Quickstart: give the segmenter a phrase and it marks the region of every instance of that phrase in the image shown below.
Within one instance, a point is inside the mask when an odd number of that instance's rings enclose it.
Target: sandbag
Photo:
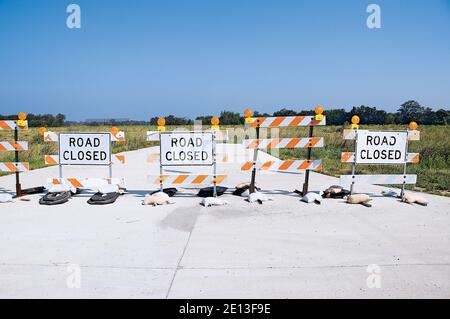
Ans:
[[[308,192],[306,195],[301,198],[301,201],[308,203],[310,203],[314,202],[318,204],[321,204],[322,199],[322,195],[321,197],[320,194],[312,192]]]
[[[236,196],[247,197],[248,197],[249,193],[250,185],[249,183],[241,183],[236,186],[235,189],[232,194]],[[255,186],[255,190],[258,191],[262,190],[261,189]],[[245,196],[244,194],[245,192]]]
[[[166,194],[170,197],[172,197],[176,194],[178,190],[175,188],[165,188],[164,187],[163,192]],[[150,192],[150,195],[152,195],[160,192],[160,190],[156,190],[152,192]]]
[[[337,185],[333,185],[323,191],[322,197],[325,198],[343,198],[346,196],[350,195],[350,191],[345,189],[341,186]]]
[[[367,207],[371,207],[371,204],[369,204],[369,201],[373,200],[366,194],[353,194],[355,195],[350,195],[346,197],[346,202],[350,204],[360,204]]]
[[[142,203],[142,205],[149,205],[153,206],[162,205],[171,204],[168,193],[162,192],[157,192],[155,193],[154,193],[145,197]]]
[[[428,205],[428,201],[424,199],[424,198],[417,195],[409,194],[405,194],[401,199],[401,201],[406,203],[411,204],[415,203],[423,206],[427,206]]]
[[[93,205],[105,205],[114,203],[120,195],[121,194],[117,192],[103,193],[98,192],[93,195],[87,202],[88,204]]]
[[[213,197],[214,195],[214,188],[212,185],[211,187],[207,187],[200,189],[197,195],[197,196],[206,198],[207,197]],[[226,192],[228,188],[227,187],[217,186],[216,185],[216,190],[217,196],[221,196],[222,195]]]
[[[62,192],[54,192],[50,193],[50,192],[45,195],[39,200],[39,204],[44,205],[57,205],[65,203],[70,199],[72,195],[70,191],[64,191]]]
[[[202,205],[206,207],[215,206],[221,206],[226,205],[229,203],[226,201],[222,200],[218,198],[212,197],[206,197],[208,198],[204,198],[201,202],[201,206]]]
[[[0,203],[6,203],[13,202],[13,196],[10,194],[0,194]]]
[[[268,197],[268,196],[262,193],[258,192],[250,193],[247,200],[251,203],[255,203],[256,202],[260,204],[261,204],[266,201],[272,201],[273,199]]]

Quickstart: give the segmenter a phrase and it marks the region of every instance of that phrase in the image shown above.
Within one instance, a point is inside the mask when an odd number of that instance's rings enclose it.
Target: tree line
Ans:
[[[441,109],[434,111],[428,107],[421,106],[417,101],[409,100],[402,104],[396,112],[390,112],[372,107],[363,105],[354,107],[348,112],[344,108],[330,109],[325,109],[324,115],[327,117],[327,124],[332,125],[342,125],[348,123],[353,115],[358,115],[361,120],[361,124],[408,124],[411,120],[423,125],[445,125],[450,124],[450,110]],[[65,114],[59,114],[55,115],[47,114],[39,115],[29,114],[27,118],[30,127],[53,127],[75,125],[89,125],[93,126],[104,125],[118,126],[133,125],[157,125],[158,117],[153,117],[148,121],[118,120],[77,122],[71,121],[65,121]],[[266,116],[291,116],[314,115],[314,110],[303,110],[297,111],[287,108],[283,108],[270,114],[254,111],[254,117]],[[242,113],[227,111],[222,111],[219,116],[221,125],[240,125],[245,122]],[[166,125],[190,125],[194,124],[194,120],[184,117],[178,117],[174,115],[169,115],[165,117]],[[212,115],[206,115],[195,117],[195,121],[200,121],[205,125],[210,125]],[[0,119],[17,119],[17,115],[0,115]]]

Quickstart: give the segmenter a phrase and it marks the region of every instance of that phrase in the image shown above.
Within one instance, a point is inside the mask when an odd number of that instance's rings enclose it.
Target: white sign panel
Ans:
[[[160,155],[161,165],[166,166],[191,166],[195,165],[204,166],[213,165],[213,136],[212,132],[162,132],[161,135],[160,145],[161,149]]]
[[[356,145],[356,163],[361,164],[403,164],[406,162],[407,140],[407,132],[394,132],[372,131],[358,131]]]
[[[62,165],[109,165],[111,162],[111,137],[110,133],[60,133],[59,138],[59,163]]]

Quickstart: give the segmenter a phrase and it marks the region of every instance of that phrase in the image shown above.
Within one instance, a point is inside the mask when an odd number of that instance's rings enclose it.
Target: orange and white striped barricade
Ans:
[[[109,132],[61,132],[57,133],[41,128],[39,133],[43,135],[44,141],[58,143],[59,147],[59,154],[55,155],[44,155],[44,160],[46,165],[59,165],[59,178],[49,178],[47,181],[48,185],[64,184],[70,186],[89,189],[107,184],[116,184],[121,187],[124,187],[124,180],[119,178],[113,178],[113,165],[118,164],[125,164],[125,154],[111,154],[112,142],[125,142],[125,133],[113,127]],[[63,177],[63,166],[67,165],[109,166],[109,178],[77,177]],[[97,153],[94,149],[101,145],[95,145],[95,141],[101,142],[107,149],[105,158],[95,157]],[[62,142],[67,144],[67,139],[73,139],[73,144],[69,144],[69,148],[75,147],[79,151],[63,151],[61,146]],[[86,145],[79,144],[78,140],[86,141]],[[82,159],[79,154],[85,154]],[[91,145],[88,141],[93,141]]]
[[[4,172],[15,173],[16,177],[16,197],[22,196],[22,194],[27,193],[21,188],[20,177],[20,172],[29,171],[30,169],[28,162],[20,162],[19,157],[19,153],[28,150],[29,148],[28,142],[24,141],[18,141],[18,135],[19,131],[28,130],[28,123],[26,119],[26,113],[20,112],[18,116],[18,120],[0,120],[0,131],[14,131],[14,139],[11,141],[0,141],[0,152],[15,152],[15,162],[6,162],[0,163],[0,172]]]
[[[358,125],[360,120],[358,116],[352,116],[352,129],[344,129],[342,137],[346,140],[353,140],[354,152],[343,152],[341,155],[341,163],[352,163],[352,174],[340,176],[340,185],[350,185],[350,192],[354,193],[354,185],[359,184],[396,185],[402,185],[400,196],[404,196],[405,184],[416,184],[417,180],[417,175],[407,174],[407,164],[414,164],[418,163],[420,157],[419,153],[408,153],[408,142],[420,140],[420,134],[417,130],[417,123],[410,123],[410,130],[400,131],[378,131],[360,130]],[[403,165],[403,174],[381,175],[356,175],[356,165]]]
[[[217,196],[216,188],[217,184],[223,181],[228,175],[217,175],[217,163],[221,161],[216,158],[216,138],[220,135],[220,140],[225,137],[217,133],[219,126],[219,122],[218,118],[212,118],[211,123],[211,130],[205,131],[196,131],[180,132],[176,131],[170,132],[166,132],[164,118],[158,118],[158,131],[147,131],[147,141],[155,141],[159,142],[160,150],[149,155],[146,162],[159,164],[160,172],[159,176],[149,176],[149,181],[154,184],[159,184],[160,191],[164,191],[164,185],[188,185],[195,186],[213,184],[214,196]],[[212,167],[212,174],[164,174],[164,169],[168,167],[195,167],[193,166],[206,167]],[[224,154],[223,161],[229,158]]]
[[[254,192],[255,188],[256,170],[266,170],[285,171],[291,173],[298,173],[302,171],[306,171],[302,192],[305,195],[308,191],[310,170],[320,170],[322,167],[322,160],[311,160],[312,148],[324,147],[324,139],[321,137],[314,137],[314,126],[326,126],[326,118],[323,114],[324,110],[320,105],[315,108],[316,116],[289,116],[267,117],[261,117],[253,118],[252,110],[245,110],[244,114],[245,122],[245,127],[256,128],[256,139],[248,139],[243,141],[243,144],[246,149],[254,149],[253,158],[253,162],[244,163],[241,170],[248,170],[252,169],[252,173],[250,187],[250,192]],[[307,148],[307,160],[301,160],[271,161],[265,162],[258,162],[258,150],[263,149],[281,149],[284,148]],[[285,127],[309,127],[309,136],[306,138],[278,138],[260,139],[260,127],[268,128]]]

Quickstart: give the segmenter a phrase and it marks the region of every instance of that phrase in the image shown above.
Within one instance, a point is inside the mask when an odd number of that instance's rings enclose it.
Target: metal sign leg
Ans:
[[[22,191],[20,181],[20,175],[19,171],[16,171],[15,175],[16,179],[16,197],[18,197],[22,196]],[[17,145],[18,139],[18,131],[17,127],[15,127],[14,132],[14,140]],[[16,163],[19,163],[19,153],[16,147],[15,154],[15,159]]]
[[[309,180],[310,170],[307,169],[305,173],[305,178],[302,191],[302,194],[305,195],[308,193],[309,184]],[[307,159],[308,161],[311,160],[312,151],[312,147],[309,147],[307,151]],[[314,133],[314,126],[310,126],[309,129],[309,138],[312,138]]]
[[[249,191],[250,193],[254,193],[256,190],[255,184],[256,174],[256,167],[258,152],[258,148],[257,146],[254,150],[253,159],[253,166],[251,180]],[[256,128],[256,139],[259,140],[260,134],[260,128],[259,124]]]

